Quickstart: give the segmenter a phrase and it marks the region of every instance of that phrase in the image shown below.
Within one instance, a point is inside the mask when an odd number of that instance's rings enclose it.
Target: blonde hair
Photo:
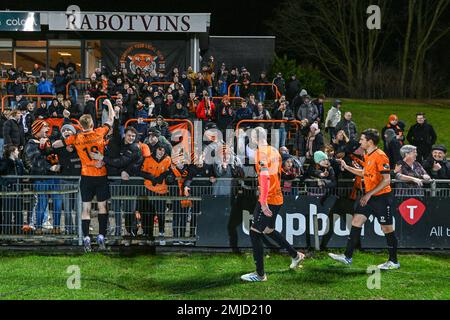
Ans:
[[[80,117],[79,121],[81,125],[84,130],[90,129],[94,126],[92,116],[88,114],[85,114]]]

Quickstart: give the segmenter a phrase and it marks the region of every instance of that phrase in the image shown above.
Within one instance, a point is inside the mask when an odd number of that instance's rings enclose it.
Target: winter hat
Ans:
[[[74,126],[70,124],[66,124],[61,127],[61,132],[65,130],[66,129],[71,131],[72,132],[74,133],[72,134],[76,134],[76,130]]]
[[[337,106],[342,104],[342,101],[340,99],[336,99],[333,106],[337,107]]]
[[[436,145],[435,144],[432,148],[432,151],[437,150],[441,151],[445,153],[447,153],[447,149],[444,145],[440,144]]]
[[[319,128],[318,124],[315,122],[311,124],[310,128],[314,128],[316,130],[320,129]]]
[[[35,120],[32,124],[32,135],[34,136],[39,133],[44,126],[49,126],[49,124],[43,120],[39,119],[37,120]]]
[[[157,129],[154,127],[150,127],[148,131],[148,135],[153,135],[157,137],[159,137],[161,134],[161,132]]]
[[[393,114],[389,116],[389,122],[391,122],[395,120],[399,121],[398,120],[398,117],[394,114]]]
[[[322,151],[316,151],[314,154],[314,161],[317,165],[318,164],[322,161],[324,160],[328,160],[328,156]]]
[[[300,96],[303,97],[308,95],[307,91],[304,89],[302,89],[300,93]]]

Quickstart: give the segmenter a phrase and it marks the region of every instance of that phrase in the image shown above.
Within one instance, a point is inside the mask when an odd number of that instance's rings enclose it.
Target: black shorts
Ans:
[[[392,193],[388,193],[377,196],[372,196],[363,208],[358,200],[357,205],[355,211],[356,214],[361,214],[367,217],[367,218],[371,215],[377,218],[380,225],[393,225],[392,213],[393,215],[393,200]]]
[[[270,217],[266,216],[262,211],[260,202],[258,201],[253,214],[253,220],[252,227],[257,230],[263,233],[266,228],[273,229],[275,229],[275,225],[277,216],[282,206],[283,205],[270,205],[269,203],[269,208],[272,212],[272,216]]]
[[[80,187],[82,202],[91,202],[96,195],[97,202],[103,202],[111,198],[109,184],[107,176],[103,176],[99,177],[95,176],[81,176]]]

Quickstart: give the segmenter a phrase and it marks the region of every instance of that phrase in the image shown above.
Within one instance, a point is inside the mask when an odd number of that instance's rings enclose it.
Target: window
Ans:
[[[74,65],[76,71],[79,76],[81,72],[81,41],[77,40],[49,40],[49,69],[53,71],[53,72],[57,72],[56,67],[61,63],[65,63],[66,67],[70,64]]]

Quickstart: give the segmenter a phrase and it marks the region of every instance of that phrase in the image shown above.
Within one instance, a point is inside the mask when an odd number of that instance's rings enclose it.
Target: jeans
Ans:
[[[186,207],[182,208],[181,201],[175,201],[175,203],[173,215],[173,237],[176,238],[184,238],[185,236],[187,223],[187,219],[191,209],[190,207]]]
[[[77,232],[78,228],[78,204],[77,193],[71,193],[62,195],[63,199],[64,217],[65,231],[68,233],[73,234]],[[77,180],[61,180],[61,190],[67,191],[76,188],[78,188],[78,184]],[[73,218],[72,212],[75,211],[75,221]]]
[[[111,200],[111,210],[113,211],[115,223],[114,232],[114,236],[120,236],[122,233],[122,211],[124,216],[125,222],[125,228],[130,234],[133,230],[134,226],[133,220],[135,219],[136,200]],[[139,185],[136,181],[110,180],[111,197],[129,196],[133,194],[137,194],[137,190],[139,189]]]
[[[258,92],[259,100],[260,102],[264,102],[266,97],[266,93],[265,90],[262,90]]]
[[[75,103],[78,101],[78,91],[76,87],[75,86],[71,86],[69,93],[70,97],[72,97]]]
[[[3,158],[3,153],[4,143],[4,139],[2,138],[0,138],[0,159]]]
[[[227,94],[227,83],[225,82],[223,82],[220,87],[219,90],[219,95],[222,96]]]
[[[280,140],[279,140],[280,142],[279,147],[281,147],[285,146],[287,136],[287,132],[285,128],[281,128],[280,126],[279,130],[279,134]]]
[[[46,221],[45,216],[46,209],[49,201],[49,197],[52,197],[53,201],[53,225],[56,229],[60,227],[61,214],[62,206],[62,194],[54,194],[50,195],[46,194],[38,194],[38,202],[36,210],[36,228],[42,228],[43,223]],[[46,191],[58,191],[61,189],[60,180],[54,179],[47,180],[38,180],[34,182],[35,190],[39,192]]]
[[[234,96],[236,97],[240,97],[240,87],[241,86],[237,85],[235,86],[234,87]]]

